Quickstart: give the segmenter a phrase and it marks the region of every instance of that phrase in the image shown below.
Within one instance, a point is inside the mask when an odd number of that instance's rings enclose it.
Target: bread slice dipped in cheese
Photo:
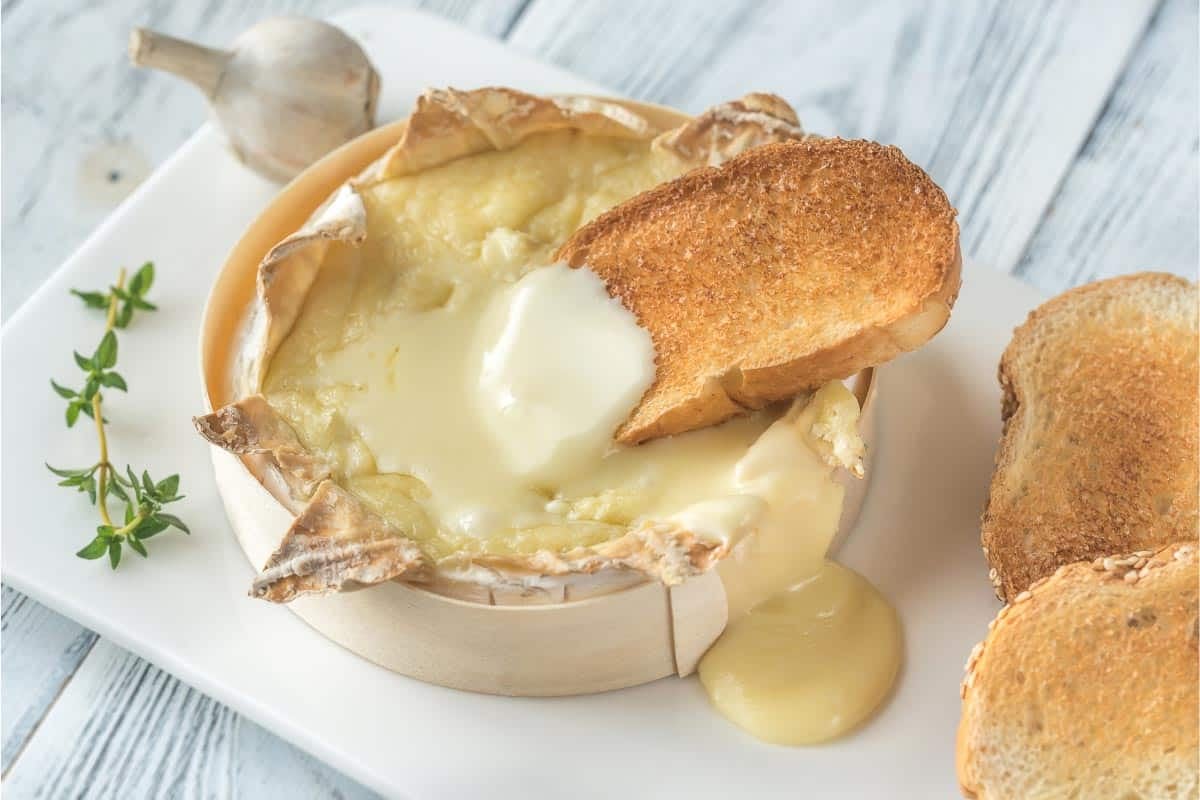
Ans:
[[[961,259],[955,213],[941,189],[897,149],[872,142],[813,138],[761,146],[718,167],[695,171],[643,193],[603,215],[574,234],[558,252],[557,259],[594,270],[652,334],[659,362],[655,383],[616,434],[619,442],[634,443],[712,425],[884,362],[925,343],[945,325],[960,286]]]
[[[1200,357],[1196,285],[1181,277],[1158,273],[1142,273],[1092,283],[1069,291],[1042,305],[1016,330],[999,366],[1004,426],[987,504],[982,519],[982,542],[998,597],[1010,601],[1036,581],[1065,564],[1129,551],[1158,548],[1166,543],[1198,536],[1197,486],[1200,481],[1200,400],[1197,393]]]
[[[987,637],[970,656],[962,688],[963,712],[957,739],[957,771],[964,795],[979,800],[1024,800],[1028,798],[1127,798],[1183,800],[1200,794],[1198,674],[1198,548],[1194,541],[1175,543],[1158,549],[1121,554],[1065,566],[1016,595],[994,620]]]

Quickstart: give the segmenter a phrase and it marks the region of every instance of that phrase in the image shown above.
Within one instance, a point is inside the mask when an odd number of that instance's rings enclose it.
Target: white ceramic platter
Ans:
[[[251,572],[221,511],[206,447],[192,429],[189,416],[202,411],[196,348],[201,306],[225,254],[277,188],[240,167],[206,126],[114,213],[5,326],[2,341],[3,577],[9,584],[119,643],[390,797],[714,797],[763,796],[954,797],[953,752],[962,664],[997,609],[978,544],[978,523],[1000,427],[996,364],[1013,326],[1040,300],[1034,291],[982,266],[969,264],[952,322],[930,345],[884,369],[874,480],[866,509],[841,559],[869,577],[898,607],[906,628],[907,664],[888,707],[858,733],[824,748],[792,749],[762,745],[714,714],[696,680],[667,679],[621,692],[562,699],[517,699],[476,695],[426,685],[382,670],[323,639],[285,609],[246,598]],[[128,552],[119,572],[72,556],[96,525],[90,505],[56,486],[41,462],[75,466],[94,461],[94,440],[84,425],[68,432],[48,378],[74,379],[71,350],[93,347],[103,324],[66,293],[69,287],[101,288],[121,265],[134,266],[154,258],[161,277],[151,293],[161,312],[142,316],[122,337],[121,368],[131,387],[129,397],[114,393],[109,408],[114,457],[162,473],[180,471],[188,499],[175,507],[194,535],[159,535],[146,562]],[[383,119],[400,117],[424,85],[506,84],[537,92],[607,93],[601,88],[430,17],[396,10],[366,9],[342,14],[336,21],[361,38],[384,77]]]

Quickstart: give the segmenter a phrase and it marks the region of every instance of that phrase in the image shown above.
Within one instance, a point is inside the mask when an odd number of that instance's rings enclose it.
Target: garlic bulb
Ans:
[[[260,22],[237,38],[229,50],[212,49],[141,28],[133,30],[128,47],[133,64],[168,71],[193,83],[205,93],[219,124],[238,158],[258,173],[285,182],[331,150],[373,127],[380,78],[358,44],[338,28],[320,21],[297,17],[279,17]]]

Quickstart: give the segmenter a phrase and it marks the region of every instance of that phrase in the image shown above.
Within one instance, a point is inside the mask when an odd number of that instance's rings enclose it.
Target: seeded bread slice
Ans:
[[[1036,309],[1016,332],[999,365],[1004,425],[988,502],[982,518],[982,541],[998,596],[1008,600],[1063,564],[1131,550],[1147,549],[1198,536],[1198,362],[1200,358],[1196,285],[1173,275],[1145,273],[1098,282],[1069,291]]]
[[[1198,568],[1195,542],[1172,544],[1154,554],[1148,551],[1069,565],[1020,594],[996,618],[985,641],[971,655],[962,689],[963,711],[957,738],[957,776],[965,796],[982,800],[1025,800],[1029,798],[1114,798],[1148,800],[1189,800],[1200,796],[1198,714]]]
[[[941,189],[897,149],[870,142],[814,138],[756,147],[719,167],[699,169],[630,199],[578,230],[558,252],[557,259],[593,269],[652,336],[657,354],[657,379],[616,435],[619,441],[630,444],[715,424],[747,409],[759,408],[891,359],[924,343],[944,326],[960,286],[961,259],[955,213]]]

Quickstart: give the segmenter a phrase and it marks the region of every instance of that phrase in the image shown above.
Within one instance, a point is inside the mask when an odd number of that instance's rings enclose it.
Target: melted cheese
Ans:
[[[717,567],[729,602],[730,625],[698,665],[700,678],[714,706],[729,719],[764,741],[782,744],[811,744],[838,737],[860,724],[886,697],[899,669],[903,641],[898,618],[885,599],[862,577],[826,559],[827,550],[838,529],[843,496],[841,485],[821,478],[828,469],[819,452],[838,453],[855,439],[837,433],[857,421],[857,402],[843,387],[831,384],[818,391],[810,404],[792,409],[793,425],[777,423],[758,440],[737,467],[737,479],[744,492],[763,499],[767,510],[756,518],[756,535],[747,538]],[[793,437],[808,437],[808,447],[794,447]],[[813,442],[814,434],[834,433]]]
[[[858,413],[857,399],[840,384],[832,383],[817,391],[811,403],[793,408],[784,421],[768,430],[738,464],[735,477],[742,493],[763,498],[767,509],[756,522],[756,535],[745,540],[717,566],[729,601],[730,619],[736,619],[771,596],[786,589],[799,578],[812,575],[822,563],[830,542],[838,529],[844,492],[840,483],[829,479],[829,464],[818,454],[820,441],[814,441],[814,432],[832,427],[839,432],[833,436],[835,442],[854,438],[842,432],[856,428]]]
[[[670,177],[680,168],[673,156],[652,152],[647,143],[559,133],[536,135],[509,151],[477,155],[364,190],[369,233],[363,246],[332,245],[298,320],[270,363],[264,393],[306,445],[334,467],[336,480],[419,543],[434,559],[459,553],[513,554],[587,546],[618,537],[640,521],[674,520],[700,534],[731,540],[788,505],[792,481],[812,481],[836,488],[830,468],[780,466],[778,478],[763,477],[772,459],[755,456],[742,463],[764,432],[783,426],[790,434],[770,433],[758,450],[806,449],[809,441],[799,429],[814,420],[782,407],[765,409],[710,428],[629,448],[615,446],[610,434],[636,403],[650,379],[648,337],[599,285],[570,285],[587,279],[577,271],[545,266],[550,253],[581,223],[625,197]],[[550,410],[531,402],[552,370],[561,392]],[[504,395],[525,393],[524,405],[500,413]],[[598,379],[612,395],[584,403],[578,392],[595,393]],[[532,290],[535,313],[517,314],[520,297]],[[564,456],[555,452],[555,441],[582,434]],[[523,343],[506,354],[502,349],[508,332]],[[607,355],[601,345],[620,336],[626,343]],[[556,328],[565,342],[546,342]],[[800,461],[821,464],[812,451]],[[548,295],[563,294],[561,309]]]
[[[655,380],[655,354],[651,336],[619,301],[609,297],[603,280],[586,268],[572,269],[560,264],[532,271],[493,300],[474,339],[481,354],[470,361],[468,377],[478,371],[478,391],[473,392],[486,432],[499,448],[507,469],[525,481],[553,485],[574,477],[601,460],[612,447],[612,435]]]
[[[815,744],[841,736],[864,722],[887,697],[900,667],[903,644],[898,615],[868,581],[846,568],[828,561],[812,577],[766,600],[730,626],[701,662],[698,674],[714,705],[729,719],[758,738],[775,744],[796,745]]]

